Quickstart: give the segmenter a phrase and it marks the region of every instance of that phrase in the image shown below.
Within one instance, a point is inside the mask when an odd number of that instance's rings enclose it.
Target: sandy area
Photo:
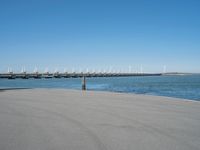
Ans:
[[[67,90],[57,89],[28,89],[24,90],[16,90],[0,91],[0,150],[200,150],[200,102],[191,101],[155,96],[99,92]]]

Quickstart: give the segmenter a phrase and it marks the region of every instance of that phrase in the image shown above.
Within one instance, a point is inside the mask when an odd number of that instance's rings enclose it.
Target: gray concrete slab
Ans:
[[[155,96],[99,92],[52,89],[27,89],[25,90],[12,90],[0,92],[0,150],[162,150],[200,150],[200,103],[198,102],[178,99]]]

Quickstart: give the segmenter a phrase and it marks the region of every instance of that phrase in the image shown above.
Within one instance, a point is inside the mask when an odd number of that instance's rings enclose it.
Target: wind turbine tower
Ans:
[[[164,65],[163,68],[163,73],[166,73],[166,65]]]
[[[143,66],[141,64],[140,69],[140,73],[143,73]]]

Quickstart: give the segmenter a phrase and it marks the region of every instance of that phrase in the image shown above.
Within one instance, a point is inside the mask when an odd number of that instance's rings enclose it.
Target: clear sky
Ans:
[[[130,65],[134,71],[138,71],[142,64],[144,72],[161,72],[165,64],[168,71],[195,72],[200,72],[200,0],[105,0],[23,0],[0,0],[0,71],[6,71],[9,66],[15,71],[20,71],[23,65],[28,70],[33,70],[35,66],[42,71],[47,67],[51,70],[57,69],[61,71],[65,68],[79,70],[80,68],[85,69],[110,69],[108,68],[127,70]]]

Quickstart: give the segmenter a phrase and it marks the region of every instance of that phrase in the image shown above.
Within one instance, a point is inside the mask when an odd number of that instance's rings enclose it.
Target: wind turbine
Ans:
[[[108,73],[112,73],[112,67],[110,65]]]
[[[131,65],[130,67],[129,65],[129,73],[131,73],[132,69]]]
[[[64,69],[64,73],[67,73],[67,69],[65,67]]]
[[[95,74],[95,69],[93,69],[95,68],[91,69],[91,74]]]
[[[37,74],[38,72],[38,71],[37,67],[35,67],[33,72]]]
[[[8,68],[8,73],[11,74],[14,72],[12,70],[9,66]]]
[[[49,74],[48,67],[46,68],[45,69],[44,73]]]
[[[163,68],[163,73],[166,73],[166,65],[164,65]]]
[[[72,73],[75,73],[75,69],[73,67],[72,69]]]
[[[143,66],[141,64],[140,69],[140,73],[143,73]]]
[[[86,72],[87,73],[89,73],[89,69],[87,67]]]
[[[55,75],[56,74],[60,73],[59,72],[57,68],[54,70]]]
[[[22,67],[21,73],[26,73],[25,67]]]
[[[79,72],[79,73],[83,73],[82,69],[80,67]]]

